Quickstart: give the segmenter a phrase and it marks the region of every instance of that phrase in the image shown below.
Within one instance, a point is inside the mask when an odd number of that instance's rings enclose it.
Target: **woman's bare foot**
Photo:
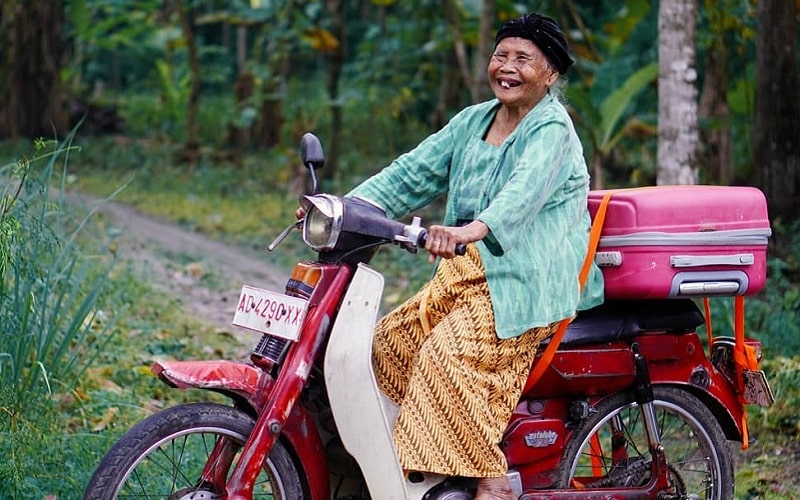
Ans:
[[[500,477],[494,477],[479,479],[475,500],[516,500],[513,494],[508,478],[505,475]]]

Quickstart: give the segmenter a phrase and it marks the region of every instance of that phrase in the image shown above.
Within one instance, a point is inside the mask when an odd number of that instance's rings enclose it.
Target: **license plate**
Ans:
[[[232,324],[236,326],[294,341],[298,339],[308,306],[307,300],[249,286],[243,286]]]
[[[755,404],[767,407],[772,405],[775,399],[764,372],[760,370],[747,370],[743,370],[744,390],[743,399],[749,404]]]

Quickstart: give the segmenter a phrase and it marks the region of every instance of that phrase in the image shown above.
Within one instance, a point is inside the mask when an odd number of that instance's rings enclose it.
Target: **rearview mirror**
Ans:
[[[301,157],[304,167],[314,170],[323,168],[325,161],[322,145],[319,139],[313,133],[307,133],[303,135],[301,142]]]

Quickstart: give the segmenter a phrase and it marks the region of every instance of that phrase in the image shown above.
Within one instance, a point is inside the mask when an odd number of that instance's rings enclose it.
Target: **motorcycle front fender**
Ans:
[[[251,365],[227,360],[213,361],[158,361],[153,364],[151,371],[170,386],[180,389],[205,389],[225,394],[256,416],[262,409],[274,381],[267,373]],[[324,448],[315,424],[304,408],[299,404],[294,406],[291,414],[282,430],[281,434],[294,452],[305,473],[312,500],[327,500],[329,496],[329,477]]]
[[[211,361],[155,361],[150,370],[163,381],[173,387],[180,389],[204,389],[219,392],[227,395],[238,402],[245,402],[252,410],[257,412],[262,407],[273,381],[269,375],[253,366],[238,362],[223,360]]]

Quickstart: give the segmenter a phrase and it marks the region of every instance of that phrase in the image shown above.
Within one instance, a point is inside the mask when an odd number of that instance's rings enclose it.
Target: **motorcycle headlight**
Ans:
[[[323,194],[304,197],[310,204],[305,217],[303,229],[303,238],[306,244],[314,250],[319,252],[333,249],[341,233],[343,216],[343,203],[338,197]]]

